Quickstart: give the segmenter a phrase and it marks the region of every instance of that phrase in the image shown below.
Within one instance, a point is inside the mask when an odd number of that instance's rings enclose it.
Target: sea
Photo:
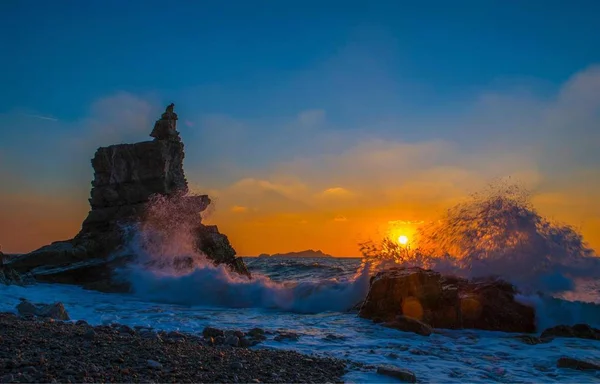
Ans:
[[[205,326],[244,330],[259,327],[271,332],[292,331],[300,336],[297,341],[276,341],[271,338],[255,348],[290,349],[305,353],[336,357],[373,366],[393,366],[413,370],[420,382],[443,383],[507,382],[513,383],[568,382],[572,383],[599,382],[600,373],[556,368],[556,361],[563,356],[600,361],[600,342],[580,339],[556,339],[548,344],[528,345],[508,333],[467,330],[441,330],[427,337],[386,328],[359,317],[352,307],[366,296],[369,275],[361,271],[364,266],[361,259],[351,258],[290,259],[246,258],[246,263],[253,274],[260,277],[253,282],[237,279],[222,268],[206,268],[182,277],[155,276],[153,283],[141,278],[134,294],[108,294],[85,290],[75,286],[55,284],[39,284],[27,287],[9,286],[0,288],[0,310],[12,312],[21,297],[36,302],[63,302],[73,322],[81,318],[95,325],[116,323],[148,326],[160,330],[174,330],[200,334]],[[585,322],[600,327],[600,305],[574,301],[537,297],[528,298],[536,307],[543,327],[559,324]],[[392,378],[376,374],[373,368],[366,369],[350,365],[350,370],[343,379],[351,383],[376,382],[394,382]]]
[[[174,208],[168,205],[156,207],[162,218],[175,217],[166,229],[153,227],[157,221],[133,228],[126,253],[137,255],[137,261],[116,272],[116,276],[131,283],[132,293],[111,294],[85,290],[77,286],[54,284],[37,284],[25,287],[0,286],[0,311],[14,311],[21,298],[43,303],[63,302],[73,322],[82,319],[93,325],[117,323],[199,334],[207,326],[223,329],[244,330],[259,327],[272,334],[279,330],[299,334],[298,340],[275,341],[272,336],[254,348],[284,349],[339,358],[360,364],[350,364],[344,379],[348,383],[393,382],[394,378],[378,375],[375,368],[383,365],[407,369],[415,373],[420,383],[553,383],[575,383],[600,382],[600,371],[585,371],[557,368],[557,360],[562,357],[600,361],[600,341],[559,337],[548,343],[528,345],[511,333],[471,330],[438,330],[428,337],[387,328],[359,317],[355,308],[367,295],[371,275],[392,266],[419,266],[467,277],[496,274],[520,288],[518,300],[535,307],[538,331],[556,325],[585,323],[600,329],[600,259],[574,228],[543,218],[517,190],[501,190],[457,205],[438,220],[420,230],[420,247],[410,252],[391,241],[375,242],[362,249],[364,258],[243,258],[254,277],[250,280],[231,272],[224,266],[215,266],[195,250],[193,233],[171,213]],[[192,257],[194,262],[181,269],[180,257]]]

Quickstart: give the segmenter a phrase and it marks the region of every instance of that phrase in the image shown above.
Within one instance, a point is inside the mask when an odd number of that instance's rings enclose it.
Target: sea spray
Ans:
[[[224,265],[215,265],[200,249],[195,231],[195,224],[199,219],[191,213],[194,207],[188,207],[181,199],[173,201],[163,197],[157,197],[151,200],[145,219],[137,225],[128,228],[131,234],[125,252],[135,255],[135,261],[117,272],[119,277],[130,283],[134,294],[147,300],[173,304],[222,306],[229,307],[259,307],[306,313],[313,313],[327,311],[343,311],[349,309],[366,296],[369,283],[369,273],[368,268],[359,269],[352,277],[344,278],[333,277],[319,281],[288,281],[284,283],[275,282],[259,274],[250,279],[246,276],[234,272]]]
[[[362,250],[366,259],[374,261],[379,270],[388,268],[392,265],[417,266],[466,277],[499,276],[515,284],[523,291],[529,293],[543,292],[559,294],[576,290],[578,280],[595,279],[600,276],[600,260],[587,245],[580,234],[570,226],[552,222],[538,214],[531,203],[529,193],[518,186],[500,183],[491,185],[487,190],[473,195],[467,200],[451,208],[438,220],[424,225],[417,230],[414,249],[408,249],[388,238],[378,243],[372,242],[362,244]]]

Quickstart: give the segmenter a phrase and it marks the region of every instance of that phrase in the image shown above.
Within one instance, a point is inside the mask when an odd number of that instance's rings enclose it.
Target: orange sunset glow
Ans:
[[[322,193],[306,193],[307,187],[290,186],[244,181],[244,189],[239,188],[239,183],[221,191],[208,190],[213,198],[213,206],[204,214],[206,223],[216,224],[229,237],[239,255],[251,255],[317,248],[336,256],[359,256],[358,244],[367,240],[388,237],[401,241],[401,236],[405,236],[407,242],[412,242],[416,231],[423,223],[437,219],[448,208],[465,198],[470,189],[465,188],[464,192],[453,190],[431,196],[432,185],[424,186],[420,197],[418,189],[398,191],[387,199],[366,199],[370,194],[381,197],[381,192],[365,190],[355,191],[352,197],[344,196],[324,199]],[[26,252],[58,239],[66,239],[76,234],[88,210],[85,192],[71,196],[44,195],[41,191],[37,194],[23,195],[14,194],[4,195],[0,204],[1,211],[9,213],[0,217],[3,250],[16,253]],[[576,190],[570,192],[538,193],[533,196],[533,201],[541,213],[555,220],[578,224],[584,236],[594,248],[600,247],[600,220],[598,216],[600,205],[592,196]],[[274,194],[274,187],[288,194]],[[282,201],[275,202],[272,196],[278,196]],[[472,183],[472,191],[479,183]]]

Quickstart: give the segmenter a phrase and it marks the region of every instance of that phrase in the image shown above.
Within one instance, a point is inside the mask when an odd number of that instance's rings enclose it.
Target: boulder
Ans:
[[[176,129],[177,116],[171,103],[157,122],[151,135],[155,140],[129,144],[122,144],[99,148],[91,162],[95,173],[89,200],[91,209],[83,223],[80,231],[73,239],[55,242],[25,255],[21,255],[10,262],[10,267],[20,273],[29,272],[39,281],[82,285],[87,288],[111,292],[128,290],[130,286],[117,278],[113,271],[117,268],[133,261],[136,255],[127,247],[132,237],[132,229],[146,221],[168,221],[185,222],[195,237],[195,249],[216,264],[225,264],[233,271],[250,278],[251,276],[242,259],[237,256],[227,237],[219,232],[216,226],[205,226],[200,215],[212,202],[207,195],[190,195],[183,168],[184,146]],[[149,214],[158,197],[166,199],[170,207],[169,215],[155,215]],[[171,228],[170,222],[159,223],[154,228]]]
[[[57,320],[70,320],[69,316],[66,311],[63,304],[59,302],[52,304],[34,304],[26,300],[22,299],[16,308],[20,315],[25,316],[35,316],[49,318]]]
[[[415,319],[432,327],[454,329],[467,328],[511,332],[535,332],[535,309],[515,301],[516,289],[510,283],[496,279],[480,279],[469,281],[465,279],[442,275],[436,272],[415,267],[416,268],[395,268],[381,272],[372,278],[368,295],[359,312],[359,316],[379,322],[397,322],[397,316],[404,316]]]
[[[556,338],[554,337],[565,338],[578,338],[596,340],[600,340],[600,329],[593,328],[586,324],[577,324],[573,326],[561,325],[546,329],[541,334],[540,338],[543,339]]]
[[[409,370],[395,367],[391,366],[381,366],[377,368],[377,373],[383,375],[395,378],[402,382],[411,383],[416,383],[417,379],[415,374]]]
[[[567,357],[561,357],[557,362],[557,368],[566,368],[580,370],[600,370],[600,363],[598,363]]]
[[[23,286],[25,283],[25,279],[21,275],[8,265],[0,265],[0,284],[9,285],[16,285]]]

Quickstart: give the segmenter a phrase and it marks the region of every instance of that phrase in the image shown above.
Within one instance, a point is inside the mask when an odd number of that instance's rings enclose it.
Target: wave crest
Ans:
[[[417,231],[415,242],[417,246],[413,250],[387,238],[378,243],[372,241],[360,245],[365,260],[375,261],[380,270],[393,265],[418,266],[471,278],[492,275],[499,276],[513,283],[526,292],[535,292],[539,291],[555,293],[576,290],[577,279],[594,279],[600,276],[600,260],[578,232],[571,226],[552,222],[539,214],[531,203],[529,192],[516,185],[499,183],[490,185],[485,191],[473,195],[467,200],[451,208],[437,221],[423,225]]]

